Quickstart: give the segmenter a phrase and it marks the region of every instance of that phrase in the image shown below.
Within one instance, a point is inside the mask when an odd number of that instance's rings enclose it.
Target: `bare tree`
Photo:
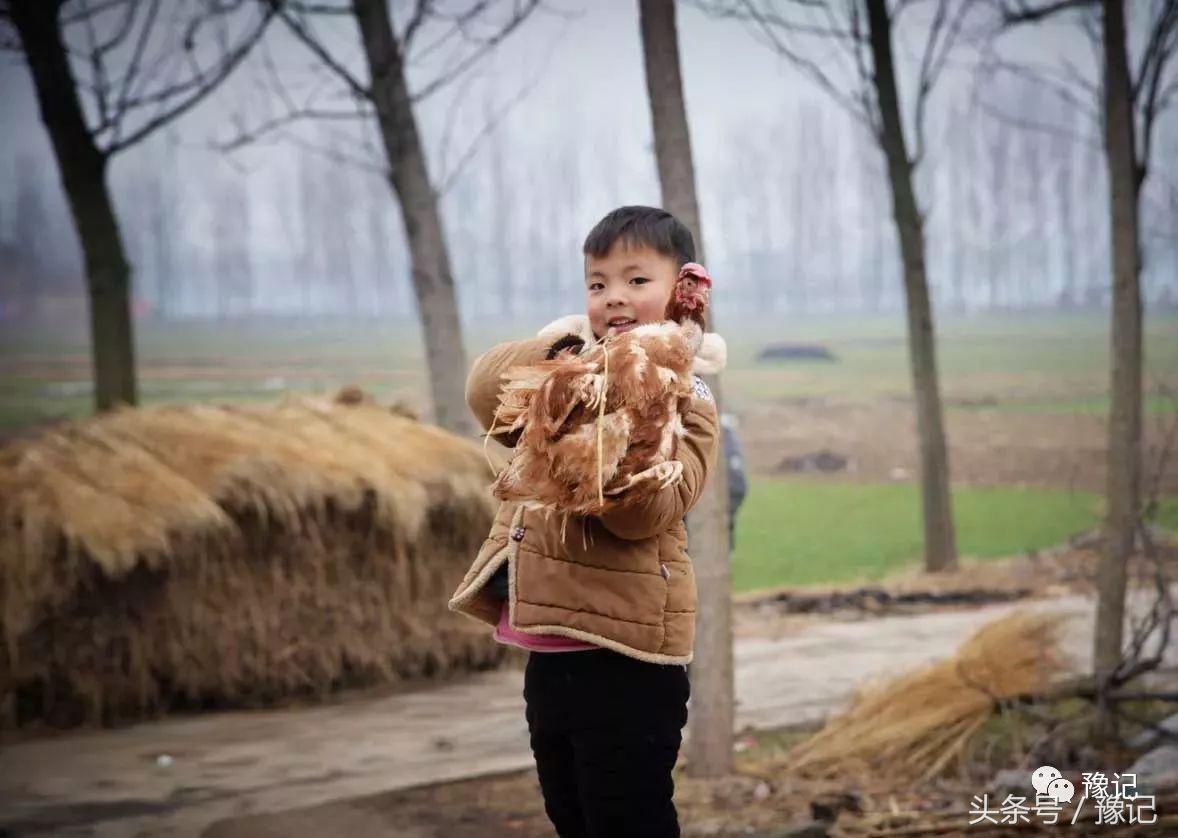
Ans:
[[[945,297],[949,299],[949,308],[960,313],[966,310],[968,280],[967,269],[969,262],[965,257],[966,243],[961,233],[962,221],[966,216],[964,173],[971,172],[967,156],[972,148],[971,137],[966,128],[963,108],[953,105],[946,120],[944,147],[952,172],[945,178],[949,219],[943,233],[947,248]]]
[[[103,411],[119,403],[134,404],[137,400],[130,296],[132,275],[108,186],[108,163],[113,156],[135,144],[195,106],[232,73],[267,26],[271,15],[248,0],[196,0],[185,5],[186,20],[163,12],[161,0],[4,0],[0,5],[0,19],[15,28],[18,44],[26,59],[83,250],[89,303],[96,408]],[[241,33],[233,34],[238,18],[245,18]]]
[[[303,317],[311,317],[316,311],[313,301],[314,292],[323,282],[325,267],[325,256],[319,222],[321,212],[325,203],[321,188],[323,181],[318,172],[319,161],[310,156],[302,156],[298,162],[300,236],[298,240],[298,259],[301,296],[300,311]]]
[[[329,308],[333,314],[343,314],[350,317],[356,316],[358,299],[356,253],[357,238],[353,217],[357,197],[353,172],[344,166],[332,171],[320,170],[324,181],[321,193],[326,200],[316,208],[320,211],[318,233],[321,237],[326,269],[323,279],[329,292]]]
[[[778,4],[757,0],[698,0],[699,4],[713,15],[748,20],[756,37],[786,59],[869,131],[885,160],[892,197],[892,213],[902,260],[911,371],[915,399],[922,491],[925,567],[933,572],[956,567],[957,556],[941,398],[938,379],[934,330],[926,267],[925,218],[919,206],[913,178],[924,157],[926,116],[929,100],[974,4],[935,0],[925,3],[878,0],[796,0]],[[912,16],[916,7],[932,9],[929,21],[922,21],[924,40],[910,109],[905,110],[898,87],[892,43],[902,14]]]
[[[1054,179],[1054,192],[1059,228],[1055,236],[1058,243],[1060,257],[1059,264],[1060,283],[1055,301],[1058,306],[1074,306],[1079,304],[1083,298],[1079,290],[1076,250],[1081,244],[1076,232],[1076,214],[1073,201],[1076,166],[1075,144],[1065,137],[1056,134],[1051,137],[1049,147],[1051,156],[1059,162]]]
[[[173,315],[177,310],[175,240],[177,232],[176,220],[180,212],[176,204],[178,195],[175,189],[177,167],[176,162],[176,145],[172,137],[164,145],[162,164],[145,184],[144,211],[147,222],[148,235],[151,239],[153,258],[151,264],[154,280],[155,307],[161,318],[166,319]],[[171,188],[165,186],[165,180]]]
[[[514,250],[511,246],[511,229],[509,223],[514,202],[513,183],[506,169],[507,162],[501,137],[497,132],[490,142],[490,188],[492,199],[491,246],[493,255],[491,261],[497,273],[499,313],[504,316],[514,315],[518,311],[516,299],[517,285],[513,260]],[[489,101],[485,106],[485,118],[490,122],[492,111]]]
[[[859,184],[857,197],[858,229],[863,245],[860,249],[861,261],[858,272],[859,297],[865,310],[875,313],[881,311],[883,304],[883,264],[884,252],[879,208],[882,204],[881,174],[879,170],[879,155],[863,143],[856,143]]]
[[[370,252],[369,269],[373,308],[374,313],[382,314],[394,296],[385,292],[393,282],[393,263],[391,241],[391,227],[395,206],[386,185],[374,179],[367,179],[366,184],[367,211],[366,215]]]
[[[324,106],[319,84],[299,104],[276,72],[271,76],[285,111],[244,130],[220,146],[229,151],[300,120],[375,122],[382,161],[377,163],[367,142],[359,142],[350,150],[329,149],[328,156],[386,174],[398,203],[409,251],[412,283],[422,328],[434,418],[439,425],[462,435],[477,433],[465,403],[464,387],[466,359],[456,290],[438,197],[454,177],[442,173],[434,186],[414,106],[459,79],[521,25],[538,5],[540,0],[469,0],[454,12],[431,0],[418,0],[405,8],[406,18],[397,32],[386,0],[303,2],[292,0],[263,0],[291,34],[340,85],[333,101],[346,103]],[[317,29],[317,23],[350,18],[357,28],[363,72],[357,72],[349,49],[336,49],[337,41]],[[405,67],[416,59],[441,55],[457,44],[434,77],[411,91]],[[506,7],[506,14],[498,20],[491,14],[496,7]],[[470,149],[460,157],[459,165],[470,157]],[[476,142],[494,127],[489,126],[476,138]]]
[[[1006,24],[1012,26],[1073,14],[1067,25],[1079,24],[1099,48],[1099,82],[1087,81],[1069,66],[1064,74],[1036,77],[1053,91],[1084,106],[1098,100],[1109,186],[1112,288],[1111,370],[1104,547],[1097,572],[1098,601],[1094,643],[1094,673],[1098,684],[1109,684],[1121,663],[1128,567],[1141,517],[1142,361],[1141,233],[1141,190],[1148,174],[1158,115],[1178,97],[1178,80],[1172,60],[1178,52],[1178,0],[1159,0],[1132,5],[1143,34],[1141,54],[1131,62],[1124,0],[1034,2],[1019,0],[1001,5]],[[1112,739],[1116,717],[1107,701],[1102,700],[1098,735],[1105,741]]]
[[[731,619],[731,570],[727,536],[727,486],[723,438],[718,435],[719,459],[703,495],[689,516],[690,538],[699,595],[692,683],[697,700],[693,703],[688,744],[688,772],[699,777],[715,777],[731,773],[734,717],[733,650]],[[684,101],[674,0],[640,0],[639,9],[648,96],[651,108],[656,155],[663,207],[692,230],[697,246],[697,258],[703,261],[704,253],[691,144]],[[718,376],[709,381],[719,412],[721,403]]]
[[[1010,270],[1009,252],[1011,239],[1012,220],[1009,216],[1006,197],[1008,187],[1007,182],[1010,166],[1010,139],[1006,130],[994,127],[988,133],[982,132],[986,139],[986,150],[989,179],[988,183],[989,191],[987,205],[989,210],[988,285],[988,308],[994,310],[1005,306],[1008,301],[1004,293]]]
[[[36,167],[27,160],[20,160],[15,172],[14,205],[12,209],[13,223],[12,241],[15,264],[5,268],[6,282],[14,283],[9,292],[18,313],[30,314],[35,309],[39,286],[43,287],[51,270],[44,257],[44,235],[48,217]]]
[[[211,205],[216,207],[211,218],[211,230],[214,306],[219,318],[239,317],[250,314],[255,295],[253,267],[250,251],[251,214],[248,190],[238,177],[210,178]]]

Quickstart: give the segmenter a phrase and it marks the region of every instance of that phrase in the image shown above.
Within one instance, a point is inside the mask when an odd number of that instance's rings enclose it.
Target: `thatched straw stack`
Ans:
[[[301,397],[268,407],[207,406],[125,410],[58,428],[0,451],[0,728],[42,719],[54,724],[94,723],[141,717],[170,707],[249,704],[354,685],[496,665],[504,653],[475,623],[447,610],[446,601],[486,534],[493,510],[487,468],[479,445],[369,403],[343,404]]]
[[[1061,622],[1059,616],[1019,612],[997,620],[979,629],[952,658],[861,690],[846,713],[830,721],[821,731],[792,750],[787,761],[791,768],[804,776],[868,775],[907,784],[937,775],[992,714],[1001,700],[1042,693],[1066,667],[1058,651]]]

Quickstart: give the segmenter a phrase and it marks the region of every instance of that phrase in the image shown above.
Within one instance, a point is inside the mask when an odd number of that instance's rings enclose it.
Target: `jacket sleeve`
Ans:
[[[699,499],[716,462],[719,427],[715,404],[711,399],[697,396],[684,417],[685,436],[679,442],[677,458],[683,465],[682,479],[676,484],[663,489],[639,503],[607,511],[598,516],[604,527],[617,537],[632,540],[648,538],[668,530],[674,522],[683,518]]]
[[[497,345],[481,355],[473,363],[467,379],[465,395],[468,406],[484,430],[490,431],[495,412],[499,405],[499,394],[502,383],[501,375],[513,366],[534,364],[544,359],[553,340],[547,337],[508,342]],[[511,433],[496,433],[492,438],[509,448],[514,447],[519,438],[519,431]]]

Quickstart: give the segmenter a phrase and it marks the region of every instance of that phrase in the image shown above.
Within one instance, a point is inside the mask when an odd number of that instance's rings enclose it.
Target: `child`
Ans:
[[[495,626],[495,639],[530,650],[524,680],[526,718],[546,810],[560,837],[679,836],[672,776],[686,719],[690,689],[685,665],[692,659],[696,592],[683,518],[700,496],[716,458],[719,424],[713,398],[701,379],[695,377],[695,396],[683,419],[686,435],[679,441],[676,457],[683,465],[683,479],[642,502],[596,516],[570,519],[563,539],[560,519],[508,502],[501,504],[489,535],[448,606]],[[475,361],[467,382],[467,402],[485,429],[491,427],[502,371],[580,350],[606,334],[661,320],[681,266],[696,259],[691,233],[668,212],[648,207],[623,207],[608,214],[589,234],[584,245],[587,315],[561,318],[534,338],[497,345]],[[723,340],[708,334],[696,358],[695,371],[715,372],[724,364]],[[495,435],[510,448],[519,433]]]

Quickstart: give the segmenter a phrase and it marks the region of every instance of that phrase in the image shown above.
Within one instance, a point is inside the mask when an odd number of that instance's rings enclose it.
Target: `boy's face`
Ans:
[[[662,321],[678,274],[678,267],[674,258],[662,254],[646,245],[630,245],[618,240],[604,257],[585,256],[585,267],[588,317],[595,336],[599,338],[611,330],[614,334],[631,329],[638,325]]]

